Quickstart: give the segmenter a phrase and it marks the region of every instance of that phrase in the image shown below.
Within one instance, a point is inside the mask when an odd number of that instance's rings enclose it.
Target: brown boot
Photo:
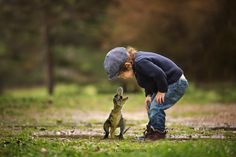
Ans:
[[[146,129],[143,134],[144,134],[144,138],[148,138],[146,137],[149,136],[153,131],[153,130],[150,125],[146,125]]]
[[[154,129],[150,127],[149,132],[148,132],[144,135],[145,137],[145,139],[154,140],[152,141],[156,140],[163,139],[166,137],[166,133],[168,132],[165,131],[161,132],[157,130],[154,130]]]
[[[146,136],[150,136],[148,135],[150,134],[152,130],[149,124],[145,126],[147,127],[146,128],[144,132],[143,131],[143,136],[138,137],[138,140],[144,140],[148,137]]]

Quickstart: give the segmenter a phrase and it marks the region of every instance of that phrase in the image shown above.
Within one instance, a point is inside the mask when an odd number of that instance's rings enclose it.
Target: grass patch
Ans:
[[[103,157],[108,156],[117,156],[121,157],[126,156],[168,156],[189,156],[187,157],[207,156],[211,157],[216,156],[220,157],[231,156],[236,156],[236,151],[235,149],[236,145],[236,141],[216,140],[196,140],[192,141],[190,140],[186,141],[182,140],[162,140],[154,142],[150,141],[139,141],[132,139],[127,139],[122,141],[116,140],[102,140],[98,138],[81,139],[57,138],[36,138],[31,136],[32,130],[25,129],[25,130],[18,134],[13,137],[0,138],[1,147],[0,148],[0,155],[3,156],[84,156],[99,156]]]
[[[60,84],[56,86],[55,92],[53,97],[48,96],[45,88],[41,87],[30,88],[22,89],[12,89],[6,90],[4,95],[0,96],[0,107],[12,106],[17,107],[22,107],[32,105],[43,105],[47,103],[51,98],[56,106],[69,107],[73,107],[77,106],[83,108],[83,106],[91,106],[92,108],[99,104],[99,108],[104,109],[103,107],[108,105],[112,103],[112,99],[116,90],[117,86],[112,86],[108,84],[103,87],[102,83],[98,85],[90,85],[84,86],[73,84]],[[227,86],[203,87],[197,87],[194,83],[190,83],[185,95],[178,103],[181,104],[198,104],[221,103],[236,103],[236,87],[228,85]],[[133,108],[143,104],[144,100],[144,95],[143,91],[138,93],[126,93],[129,97],[129,99],[127,107]],[[111,92],[102,92],[106,87]]]

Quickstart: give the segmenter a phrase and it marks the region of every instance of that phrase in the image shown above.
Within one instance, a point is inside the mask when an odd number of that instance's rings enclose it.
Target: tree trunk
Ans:
[[[50,18],[48,14],[47,6],[44,6],[42,13],[42,19],[43,23],[42,24],[42,32],[44,47],[44,52],[46,57],[47,71],[46,69],[47,77],[47,84],[48,94],[51,95],[53,94],[54,88],[54,71],[53,54],[52,39],[50,35],[50,27],[51,29],[50,22]]]
[[[50,95],[54,94],[53,93],[54,89],[54,74],[53,59],[53,54],[51,46],[51,43],[49,37],[50,39],[49,34],[49,29],[47,25],[46,27],[46,35],[45,33],[46,40],[45,42],[46,46],[45,44],[46,50],[45,48],[47,59],[47,77],[48,75],[47,79],[48,93]]]

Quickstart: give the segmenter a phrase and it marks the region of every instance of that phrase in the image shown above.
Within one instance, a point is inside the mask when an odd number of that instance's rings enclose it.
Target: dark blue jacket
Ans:
[[[151,95],[158,92],[158,91],[163,92],[167,92],[168,88],[168,84],[169,85],[175,82],[180,78],[183,73],[183,72],[174,62],[167,58],[161,55],[155,53],[139,51],[135,55],[135,60],[133,65],[133,69],[135,74],[136,79],[139,85],[140,86],[145,89],[145,95]]]

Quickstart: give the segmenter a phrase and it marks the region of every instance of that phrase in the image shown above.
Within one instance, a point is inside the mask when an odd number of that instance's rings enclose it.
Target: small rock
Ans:
[[[61,132],[60,131],[56,131],[56,135],[61,135]]]
[[[41,150],[39,150],[43,153],[48,153],[48,150],[45,148],[41,148]]]
[[[66,135],[68,133],[65,131],[60,131],[61,133],[61,135]]]

